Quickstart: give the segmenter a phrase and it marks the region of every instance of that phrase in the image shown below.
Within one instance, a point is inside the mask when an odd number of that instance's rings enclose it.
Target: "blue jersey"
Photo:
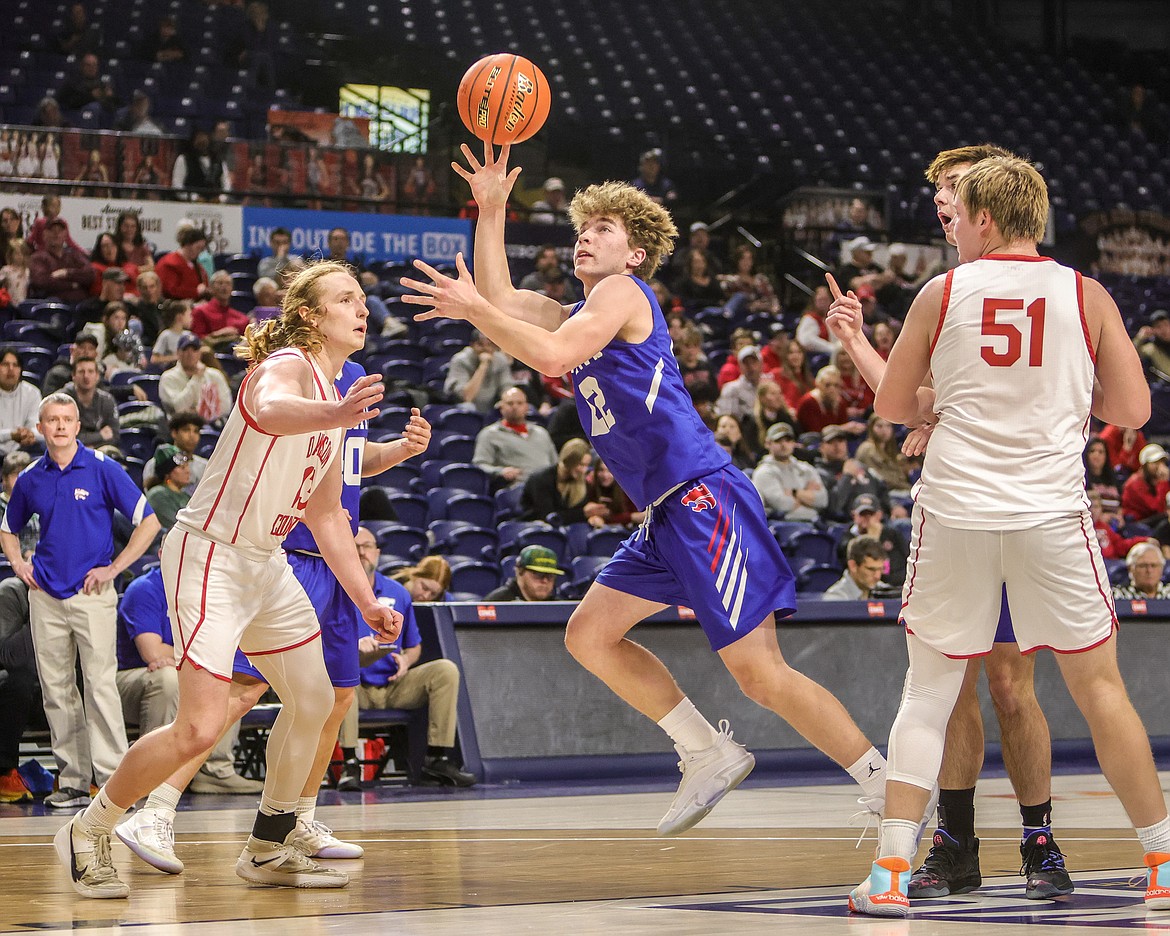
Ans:
[[[63,600],[72,597],[82,590],[86,576],[91,569],[109,565],[114,556],[113,515],[116,508],[136,526],[146,517],[154,513],[145,496],[121,466],[99,453],[78,444],[77,453],[68,465],[61,469],[47,454],[36,460],[18,476],[8,507],[0,524],[0,529],[18,535],[32,514],[39,514],[41,537],[32,559],[36,582],[51,597]]]
[[[359,523],[359,506],[364,448],[368,433],[368,424],[363,421],[360,425],[346,431],[339,457],[342,464],[342,482],[341,505],[349,514],[352,533],[356,536]],[[298,523],[283,541],[283,548],[287,551],[297,551],[319,554],[319,550],[311,532],[304,523]],[[339,376],[334,384],[339,394],[344,397],[356,380],[365,375],[364,367],[354,362],[346,361]]]
[[[714,442],[714,437],[696,412],[674,356],[665,318],[651,289],[642,280],[633,277],[649,302],[653,318],[653,332],[641,343],[634,344],[614,338],[599,354],[572,370],[578,415],[591,443],[614,476],[619,486],[639,508],[645,508],[675,486],[718,470],[731,462],[728,453]]]
[[[385,606],[398,611],[403,615],[403,623],[400,634],[393,647],[393,652],[400,653],[404,650],[418,646],[421,640],[409,593],[402,585],[380,573],[375,573],[373,587],[374,592],[379,602]],[[361,681],[368,685],[387,685],[390,679],[398,670],[397,662],[389,654],[361,670]],[[362,633],[373,633],[367,625]]]
[[[118,670],[139,669],[147,665],[139,653],[134,640],[137,636],[149,633],[158,635],[164,644],[174,645],[167,607],[166,596],[160,567],[156,567],[136,578],[126,587],[118,607],[117,650]]]

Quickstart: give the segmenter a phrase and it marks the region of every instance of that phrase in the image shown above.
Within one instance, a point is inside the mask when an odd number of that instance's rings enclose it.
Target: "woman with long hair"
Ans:
[[[593,511],[588,520],[591,526],[598,527],[607,525],[630,526],[641,522],[645,515],[645,511],[639,511],[630,499],[618,485],[612,473],[601,459],[597,459],[587,480],[588,486],[587,505],[599,505],[605,511]]]
[[[830,360],[841,374],[841,395],[845,402],[849,419],[860,419],[865,418],[875,399],[875,395],[858,371],[851,357],[839,346],[831,353]]]
[[[744,309],[750,313],[767,313],[775,315],[780,312],[780,303],[772,283],[767,275],[755,270],[756,251],[750,244],[742,244],[735,248],[733,255],[734,273],[720,275],[719,281],[728,299],[728,308],[736,311]]]
[[[685,309],[690,312],[711,306],[721,306],[724,301],[723,291],[717,279],[709,270],[707,256],[704,251],[692,249],[687,252],[684,267],[684,273],[676,285],[675,294],[682,302]]]
[[[1104,440],[1098,435],[1092,435],[1087,442],[1082,456],[1085,467],[1085,484],[1088,492],[1097,491],[1104,498],[1120,501],[1121,493],[1121,482],[1114,467],[1110,462],[1108,448]]]
[[[873,412],[867,422],[867,435],[855,453],[856,459],[870,469],[888,486],[890,494],[904,496],[909,494],[910,486],[909,472],[910,464],[909,460],[901,451],[894,433],[892,424]]]
[[[745,438],[742,426],[737,418],[729,413],[718,416],[715,429],[715,441],[728,452],[731,457],[733,465],[742,471],[746,471],[754,468],[757,458]]]
[[[568,440],[561,449],[557,463],[550,467],[530,474],[524,485],[521,498],[524,520],[545,520],[552,516],[550,522],[560,525],[586,521],[585,507],[588,493],[586,479],[592,464],[591,446],[586,440],[577,438]]]
[[[794,437],[799,436],[800,430],[797,420],[785,397],[782,389],[776,380],[760,380],[756,393],[756,400],[753,408],[751,429],[754,438],[748,441],[758,458],[765,450],[764,443],[767,431],[773,424],[784,423],[792,428]]]
[[[780,370],[776,377],[789,408],[794,413],[802,397],[814,388],[814,377],[804,348],[797,341],[789,341],[785,355],[782,361]]]
[[[432,602],[445,600],[449,592],[452,575],[450,566],[446,559],[440,556],[431,555],[423,558],[416,565],[403,568],[394,572],[390,577],[404,586],[410,594],[413,602]]]
[[[128,279],[124,283],[126,294],[137,295],[137,279],[139,272],[137,265],[129,261],[115,235],[108,232],[102,232],[97,238],[90,255],[90,259],[95,271],[93,281],[90,288],[93,295],[100,295],[104,271],[110,268],[118,268],[124,271]]]
[[[116,239],[127,261],[138,267],[139,272],[153,271],[154,263],[151,243],[147,242],[142,232],[141,220],[137,212],[126,210],[118,215],[114,231]]]
[[[82,327],[81,332],[94,335],[98,344],[97,353],[98,360],[113,352],[115,339],[127,328],[129,315],[126,305],[119,301],[113,301],[106,304],[102,312],[100,321],[88,323]]]

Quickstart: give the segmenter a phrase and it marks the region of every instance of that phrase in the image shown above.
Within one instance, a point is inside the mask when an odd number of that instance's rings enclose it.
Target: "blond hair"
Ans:
[[[320,283],[324,277],[339,272],[353,277],[355,271],[348,264],[324,260],[311,263],[290,281],[283,299],[280,316],[258,323],[248,324],[243,339],[234,349],[236,356],[253,366],[260,363],[277,350],[290,347],[298,348],[310,354],[318,354],[324,341],[316,322],[321,308]]]
[[[590,443],[581,438],[574,438],[567,441],[560,450],[556,471],[556,486],[567,507],[576,506],[584,501],[587,493],[586,479],[574,477],[573,472],[591,452]]]
[[[1031,163],[1021,158],[995,156],[977,163],[961,178],[956,187],[956,197],[965,206],[968,218],[973,218],[981,211],[987,211],[1004,239],[1009,242],[1024,241],[1035,244],[1042,240],[1046,229],[1049,207],[1047,187],[1043,178]]]
[[[925,170],[925,176],[930,183],[937,186],[943,175],[956,166],[966,164],[972,164],[997,156],[1014,158],[1014,154],[1002,147],[989,143],[985,143],[954,148],[940,152]]]
[[[568,209],[570,221],[578,235],[588,219],[603,216],[619,220],[627,233],[630,247],[644,249],[647,258],[632,272],[643,280],[649,279],[671,251],[679,232],[667,209],[656,203],[644,192],[627,183],[610,181],[592,185],[576,193]]]

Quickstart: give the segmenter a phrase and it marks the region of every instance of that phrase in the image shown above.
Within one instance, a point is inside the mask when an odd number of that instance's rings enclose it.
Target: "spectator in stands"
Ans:
[[[404,180],[403,193],[407,206],[414,209],[416,213],[426,213],[436,192],[436,184],[423,156],[416,156],[412,167]]]
[[[47,222],[44,231],[44,249],[35,251],[29,260],[30,274],[30,294],[36,298],[56,298],[67,303],[78,304],[87,297],[95,274],[92,266],[84,254],[66,244],[68,235],[66,223],[60,217]]]
[[[74,71],[58,91],[57,98],[62,108],[69,111],[79,110],[93,103],[104,103],[108,93],[100,72],[100,60],[94,52],[87,52],[81,56]]]
[[[912,273],[909,269],[909,253],[905,244],[894,243],[889,246],[887,272],[891,281],[877,290],[877,298],[885,310],[890,316],[899,320],[903,320],[914,297],[929,276],[929,259],[925,250],[919,252],[916,268]]]
[[[98,25],[89,23],[85,4],[78,2],[70,4],[66,21],[57,32],[54,38],[57,53],[67,56],[98,52],[102,47],[102,32]]]
[[[258,322],[278,315],[280,311],[281,296],[279,284],[273,279],[268,277],[261,277],[253,283],[253,293],[256,303],[250,314],[251,319]],[[372,333],[378,330],[371,310],[369,322]],[[369,310],[369,301],[371,297],[367,295],[367,307]]]
[[[0,245],[5,251],[5,265],[0,268],[0,285],[7,294],[7,305],[16,306],[25,301],[29,292],[31,271],[28,263],[33,251],[23,239],[14,239],[6,242],[0,240]]]
[[[159,385],[160,401],[165,412],[170,416],[180,412],[195,412],[209,424],[219,425],[231,410],[232,398],[224,373],[216,367],[209,367],[202,359],[203,344],[195,334],[186,333],[178,340],[178,362],[162,374]]]
[[[756,397],[751,419],[748,425],[748,444],[757,455],[763,453],[766,434],[770,427],[778,423],[784,423],[792,429],[794,437],[798,426],[794,415],[788,406],[780,386],[773,380],[761,380],[757,388]]]
[[[885,555],[885,566],[881,579],[887,585],[900,588],[905,580],[909,546],[899,528],[883,523],[884,515],[879,498],[871,494],[859,494],[851,506],[852,524],[847,532],[849,537],[864,535],[875,539],[883,548]],[[843,539],[838,548],[840,561],[844,564],[847,557],[847,541]]]
[[[1147,372],[1152,378],[1162,381],[1170,381],[1170,312],[1164,309],[1158,309],[1152,313],[1149,325],[1144,325],[1136,332],[1134,340]]]
[[[247,70],[249,81],[254,85],[270,89],[275,83],[274,63],[277,50],[277,38],[270,24],[268,4],[259,0],[252,0],[245,6],[245,22],[242,29],[235,32],[229,39],[225,60],[234,67]]]
[[[0,349],[0,456],[5,456],[20,449],[32,449],[41,445],[43,441],[37,433],[38,413],[41,396],[37,388],[23,380],[23,359],[19,350],[9,347]]]
[[[1088,492],[1097,491],[1104,497],[1119,501],[1121,496],[1121,483],[1116,471],[1109,459],[1108,449],[1103,439],[1098,435],[1092,435],[1087,442],[1082,457],[1085,468],[1085,485]]]
[[[864,430],[864,425],[850,420],[844,399],[841,395],[841,376],[837,368],[831,365],[825,365],[817,374],[814,383],[814,388],[803,396],[796,407],[797,419],[805,431],[822,432],[829,426],[841,426],[852,434],[858,434]]]
[[[850,513],[850,505],[862,494],[872,495],[887,513],[894,517],[902,518],[908,515],[905,507],[900,504],[891,508],[888,488],[880,478],[855,458],[849,458],[844,436],[829,445],[829,449],[837,448],[840,455],[844,457],[838,477],[829,489],[829,505],[825,514],[834,521],[848,520]],[[831,436],[841,431],[836,427],[830,427],[825,434]],[[824,471],[832,463],[825,461],[817,464]],[[822,451],[826,447],[822,441]]]
[[[564,571],[559,568],[556,554],[549,548],[538,545],[528,545],[521,550],[515,561],[514,574],[505,584],[491,591],[483,597],[485,601],[546,601],[552,599],[558,576],[564,575]]]
[[[756,455],[746,441],[740,420],[732,414],[723,414],[718,417],[715,429],[715,442],[727,450],[735,467],[743,471],[749,472],[754,468],[757,461]]]
[[[645,516],[645,510],[639,510],[617,483],[612,473],[604,462],[598,457],[587,480],[588,487],[586,513],[588,523],[595,528],[606,526],[631,526],[642,522]]]
[[[1161,581],[1166,560],[1158,546],[1144,542],[1131,547],[1125,559],[1129,574],[1129,583],[1114,587],[1113,594],[1114,599],[1137,600],[1170,599],[1170,585]]]
[[[191,494],[202,477],[207,465],[207,459],[195,453],[202,441],[201,432],[205,422],[196,412],[178,412],[168,420],[168,428],[171,445],[187,456],[187,468],[190,477],[184,488],[187,493]],[[148,491],[159,482],[156,475],[155,462],[153,458],[146,461],[143,471],[143,488]]]
[[[355,542],[377,600],[403,614],[402,631],[393,644],[384,644],[370,631],[359,640],[361,682],[356,691],[358,706],[363,709],[412,709],[426,706],[428,710],[427,752],[422,768],[423,777],[459,787],[473,786],[477,779],[455,763],[456,710],[460,679],[459,670],[451,660],[439,659],[421,664],[422,643],[415,618],[410,595],[402,585],[376,571],[380,555],[376,539],[368,529],[359,527]],[[351,717],[342,729],[341,747],[356,747],[357,733],[356,715],[351,708]]]
[[[144,44],[142,51],[143,58],[166,65],[183,61],[187,58],[187,51],[185,45],[179,35],[176,22],[173,16],[165,15],[159,18],[155,34]]]
[[[80,421],[74,399],[55,393],[41,403],[40,425],[48,453],[18,478],[0,528],[0,544],[16,575],[29,586],[32,633],[54,754],[60,767],[57,791],[44,800],[49,808],[73,808],[88,804],[90,782],[104,783],[116,767],[127,746],[115,675],[116,592],[112,581],[142,555],[160,528],[143,494],[114,461],[99,458],[77,442]],[[22,557],[18,535],[33,512],[41,516],[41,539],[30,563]],[[115,509],[137,522],[129,544],[114,557],[112,528]],[[75,676],[78,657],[86,686],[84,712]],[[70,503],[71,510],[54,510],[60,503]]]
[[[699,384],[688,389],[695,411],[706,426],[714,433],[718,417],[716,410],[717,395],[714,388],[706,384]],[[555,441],[557,437],[554,431],[553,436]]]
[[[207,293],[208,274],[197,261],[207,244],[206,234],[198,228],[185,228],[178,235],[179,248],[165,255],[158,261],[155,271],[160,277],[164,296],[169,299],[179,299],[196,300]]]
[[[166,300],[161,305],[161,330],[151,350],[150,363],[155,366],[174,364],[178,359],[178,344],[183,335],[194,334],[189,331],[192,314],[190,303],[178,300]]]
[[[677,190],[673,182],[662,174],[662,151],[656,147],[642,153],[639,160],[637,176],[630,181],[634,187],[644,192],[655,202],[669,208],[678,200]]]
[[[717,378],[717,385],[720,390],[730,382],[741,377],[741,372],[738,359],[738,352],[746,347],[755,345],[754,333],[748,328],[737,328],[732,331],[730,338],[730,352],[718,371]]]
[[[795,339],[808,354],[830,354],[838,343],[830,333],[825,319],[833,299],[826,285],[821,285],[815,289],[804,310],[796,328]]]
[[[140,336],[145,347],[151,348],[157,340],[161,329],[162,309],[164,302],[161,280],[155,272],[151,271],[139,274],[136,281],[138,295],[125,297],[131,316],[129,327],[135,330]]]
[[[741,421],[750,417],[753,412],[758,387],[763,380],[768,379],[763,374],[759,348],[754,345],[748,345],[741,348],[736,355],[742,375],[723,386],[716,405],[716,412],[720,415],[729,414]]]
[[[34,798],[19,771],[21,739],[33,713],[42,707],[36,669],[35,651],[31,633],[27,584],[17,578],[11,577],[0,583],[0,675],[0,709],[5,715],[0,721],[0,803],[31,802]]]
[[[688,314],[704,308],[723,305],[723,291],[716,276],[709,267],[704,253],[697,250],[688,250],[685,255],[683,272],[674,285],[675,294],[681,301]]]
[[[887,322],[876,322],[871,333],[871,343],[882,359],[887,360],[892,349],[896,335],[892,324]]]
[[[231,307],[232,279],[227,270],[219,270],[211,276],[209,283],[211,298],[193,307],[191,330],[205,342],[215,347],[234,344],[243,334],[250,321],[248,316]]]
[[[263,257],[259,262],[257,268],[257,277],[267,277],[275,279],[294,257],[291,253],[292,233],[285,227],[275,227],[271,232],[269,238],[270,255]]]
[[[873,412],[867,420],[867,437],[857,449],[855,456],[859,462],[879,477],[886,485],[892,495],[909,496],[910,486],[910,460],[902,453],[894,432],[893,425]]]
[[[697,250],[703,254],[707,262],[707,269],[718,277],[722,274],[723,268],[722,264],[710,247],[711,241],[708,224],[697,220],[689,226],[688,239],[686,246],[675,250],[670,257],[669,274],[671,281],[677,283],[686,273],[687,258],[690,251]],[[668,307],[662,306],[664,311]]]
[[[1118,124],[1124,131],[1140,134],[1152,143],[1160,144],[1166,141],[1166,127],[1159,114],[1157,102],[1151,98],[1145,86],[1137,82],[1128,89],[1124,103],[1118,111]]]
[[[1122,491],[1122,508],[1126,521],[1153,522],[1163,513],[1166,495],[1170,488],[1170,469],[1165,449],[1160,445],[1151,443],[1142,448],[1139,457],[1139,469],[1125,481]]]
[[[33,458],[25,451],[12,451],[5,455],[0,466],[0,475],[2,475],[2,489],[0,489],[0,518],[6,512],[17,477],[29,466]],[[27,559],[34,553],[40,534],[40,518],[34,514],[29,519],[19,536],[22,555]]]
[[[349,253],[351,242],[350,233],[345,227],[334,227],[329,233],[328,238],[329,255],[326,259],[350,265],[360,272],[366,269],[365,258]]]
[[[829,426],[823,431],[814,463],[820,472],[827,489],[831,492],[840,478],[849,457],[848,446],[848,435],[838,426]],[[851,500],[845,502],[847,507]]]
[[[570,439],[561,449],[557,462],[548,468],[532,472],[525,482],[521,498],[522,518],[529,520],[544,520],[559,526],[586,521],[585,508],[587,492],[586,478],[592,465],[592,452],[589,443],[582,439]]]
[[[168,532],[174,525],[176,514],[191,500],[187,489],[191,482],[190,461],[189,455],[173,444],[164,444],[157,449],[152,460],[154,468],[154,484],[146,491],[148,501],[158,517],[163,533]]]
[[[146,363],[141,340],[135,332],[127,328],[114,337],[111,344],[112,350],[102,358],[103,373],[106,380],[112,381],[116,374],[126,372],[133,374],[141,374]]]
[[[165,132],[153,119],[151,115],[152,102],[150,97],[143,89],[136,89],[132,95],[131,102],[117,111],[114,118],[113,130],[134,133],[139,135],[160,136]]]
[[[845,405],[845,412],[850,420],[863,420],[867,418],[874,401],[874,393],[859,373],[851,357],[839,345],[831,355],[830,361],[839,371],[841,382],[841,396]]]
[[[546,274],[555,271],[565,273],[558,256],[558,250],[556,246],[551,244],[544,244],[538,248],[534,261],[534,270],[520,280],[519,288],[535,291],[540,291],[544,289],[547,281]],[[579,299],[580,295],[574,283],[566,276],[565,297],[565,302],[571,303]]]
[[[515,384],[512,374],[512,359],[501,351],[492,341],[475,330],[470,345],[457,353],[452,357],[444,384],[445,392],[482,413],[489,413],[505,389]]]
[[[406,567],[395,572],[392,577],[406,588],[414,602],[430,602],[444,600],[450,600],[449,593],[452,575],[449,563],[441,556],[431,555],[423,558],[414,566]]]
[[[119,213],[114,229],[115,236],[127,261],[137,266],[139,273],[150,271],[154,269],[153,245],[145,239],[142,231],[141,220],[138,212],[127,210]]]
[[[81,331],[94,334],[97,339],[97,349],[96,356],[100,361],[112,348],[114,338],[124,330],[128,323],[128,312],[124,302],[113,300],[106,303],[102,311],[100,321],[87,323]],[[125,284],[125,275],[119,268],[105,271],[112,280],[118,276],[117,282]]]
[[[875,291],[893,282],[893,276],[874,262],[873,255],[876,245],[867,237],[862,235],[848,242],[845,247],[849,260],[839,270],[836,275],[837,280],[845,290],[855,290],[862,284],[872,287]]]
[[[849,543],[847,549],[847,567],[840,579],[826,590],[822,596],[822,600],[867,600],[880,581],[886,564],[886,555],[880,542],[869,536],[855,536]]]
[[[802,345],[796,341],[789,341],[778,374],[773,372],[776,380],[783,392],[786,404],[794,413],[804,396],[815,387],[815,381],[808,359],[807,353]]]
[[[542,197],[533,203],[529,220],[533,223],[550,225],[555,224],[565,225],[569,224],[566,205],[565,187],[563,181],[557,177],[549,177],[543,184]]]
[[[74,308],[72,327],[76,333],[91,332],[98,338],[98,356],[105,354],[105,332],[103,323],[107,317],[107,310],[112,303],[126,310],[124,301],[127,279],[125,271],[118,267],[112,267],[96,277],[101,287],[97,295],[88,297]]]
[[[61,217],[62,204],[60,196],[51,192],[41,197],[41,214],[34,220],[28,235],[28,243],[34,252],[45,249],[45,231],[50,222],[64,224],[65,235],[64,244],[79,252],[84,253],[83,249],[74,241],[70,234],[67,221]]]
[[[210,135],[206,130],[197,128],[193,132],[185,149],[177,155],[172,170],[172,186],[182,200],[215,200],[226,201],[231,188],[228,167],[219,155],[213,150]]]
[[[719,277],[720,284],[727,299],[726,305],[732,318],[744,313],[779,315],[781,307],[772,282],[766,274],[757,271],[755,267],[756,251],[750,244],[741,244],[735,248],[733,255],[733,272]]]
[[[116,683],[126,723],[138,726],[139,734],[143,735],[174,720],[178,703],[178,682],[173,635],[161,569],[156,567],[140,575],[128,584],[118,609],[117,622],[117,664]],[[188,787],[194,793],[259,793],[263,787],[262,782],[244,778],[235,772],[233,750],[238,732],[237,728],[225,734],[212,750]]]
[[[21,215],[17,210],[11,207],[4,207],[0,212],[0,238],[6,243],[13,240],[25,240],[25,235]],[[0,141],[3,141],[7,130],[0,134]],[[2,148],[6,143],[0,142]]]
[[[764,372],[773,378],[777,380],[782,370],[790,339],[789,333],[781,321],[772,322],[768,330],[768,341],[761,348],[761,362]]]
[[[63,117],[60,104],[55,96],[48,94],[41,98],[36,107],[35,113],[30,122],[32,126],[53,129],[67,128],[71,126],[70,122]],[[9,174],[24,174],[12,170]]]
[[[90,259],[95,271],[94,281],[91,287],[92,295],[98,295],[101,291],[101,275],[109,270],[121,270],[125,277],[121,280],[125,293],[136,293],[139,271],[136,265],[129,262],[116,238],[110,232],[104,232],[98,235],[90,255]]]
[[[81,357],[72,364],[72,380],[63,389],[63,393],[75,400],[80,420],[80,430],[76,436],[83,446],[93,448],[107,443],[118,445],[121,428],[115,400],[109,392],[99,387],[100,373],[98,360]]]
[[[762,458],[753,473],[752,482],[761,495],[768,517],[779,519],[813,521],[818,519],[821,511],[828,506],[828,494],[816,469],[804,462],[793,458],[796,442],[792,428],[781,422],[773,425],[766,431],[765,444],[768,454]]]
[[[58,361],[47,371],[41,387],[42,399],[61,390],[72,378],[73,366],[80,359],[97,360],[97,336],[87,332],[81,332],[75,338],[70,347],[69,361]]]
[[[367,323],[370,333],[390,336],[404,333],[408,328],[401,321],[391,316],[387,307],[378,293],[381,286],[378,276],[371,270],[358,272],[358,280],[363,289],[368,315]]]
[[[532,472],[549,468],[557,462],[557,452],[547,430],[542,426],[528,422],[529,401],[523,391],[517,387],[511,387],[502,393],[496,406],[500,414],[500,420],[483,427],[476,436],[473,462],[493,477],[497,489],[524,483]]]
[[[647,282],[660,305],[661,310],[669,317],[672,313],[681,312],[681,304],[666,285],[659,278],[652,278]]]
[[[1109,462],[1118,472],[1123,471],[1129,474],[1138,471],[1140,453],[1148,443],[1141,429],[1124,428],[1106,424],[1098,435],[1105,443],[1109,453]]]
[[[1103,558],[1113,560],[1125,559],[1131,549],[1140,543],[1151,543],[1162,550],[1165,543],[1170,543],[1170,525],[1164,517],[1154,525],[1156,536],[1150,537],[1143,535],[1124,537],[1117,531],[1119,503],[1113,499],[1108,501],[1097,491],[1087,492],[1090,514]]]
[[[701,385],[714,389],[715,381],[711,368],[703,352],[702,341],[702,333],[693,325],[688,325],[674,345],[678,365],[684,384],[689,389]]]

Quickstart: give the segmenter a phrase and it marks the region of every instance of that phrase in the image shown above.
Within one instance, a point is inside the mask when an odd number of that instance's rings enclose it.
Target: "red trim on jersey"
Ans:
[[[263,430],[248,411],[245,404],[245,391],[249,380],[258,369],[258,366],[248,371],[241,383],[237,396],[237,404],[242,417],[248,426],[265,435],[274,435]],[[290,348],[284,348],[270,355],[265,360],[271,360],[279,356],[287,356],[290,352],[308,363],[312,370],[316,384],[320,390],[321,387],[320,380],[317,376],[316,369],[306,355],[298,349]]]
[[[320,637],[321,632],[319,630],[307,638],[292,645],[280,648],[270,650],[250,652],[240,651],[249,659],[256,656],[270,655],[284,652],[292,650],[307,644]]]
[[[913,568],[906,597],[899,610],[899,620],[905,627],[905,622],[901,619],[901,614],[907,606],[912,595],[915,580],[917,572],[917,561],[921,550],[923,530],[925,522],[926,511],[922,510],[920,524],[918,532],[918,538],[917,547],[915,551],[914,559],[912,560]],[[912,633],[908,627],[907,632]]]
[[[176,584],[174,594],[174,599],[172,604],[175,609],[175,628],[178,633],[180,644],[185,655],[187,645],[187,641],[183,639],[183,631],[181,618],[179,612],[178,595],[182,572],[184,565],[183,561],[188,534],[184,532],[180,549],[180,556],[176,576]],[[178,663],[181,663],[181,657]]]
[[[1076,292],[1081,324],[1089,356],[1094,366],[1097,363],[1095,350],[1092,344],[1085,308],[1082,274],[1078,271],[1074,271],[1076,283]]]
[[[241,509],[234,532],[232,537],[231,544],[235,544],[237,539],[242,521],[248,507],[255,492],[259,486],[264,468],[278,438],[272,435],[269,446],[265,453],[257,472],[256,478]]]
[[[727,532],[730,527],[731,518],[729,514],[722,512],[722,528],[709,571],[714,572],[718,564],[724,548]]]
[[[1102,639],[1086,647],[1064,650],[1059,649],[1046,645],[1039,645],[1019,652],[1026,655],[1033,653],[1041,649],[1047,649],[1059,654],[1066,655],[1077,654],[1087,652],[1105,643],[1114,636],[1119,629],[1118,625],[1115,621],[1110,633]]]
[[[183,646],[183,654],[179,662],[180,664],[188,658],[189,649],[206,619],[206,604],[210,567],[216,543],[212,542],[209,546],[207,554],[203,564],[203,576],[201,589],[199,618],[189,638]],[[179,602],[179,583],[181,579],[187,534],[184,534],[184,540],[183,549],[180,555],[180,565],[176,580],[176,584],[174,604],[176,611],[176,617],[178,617]]]
[[[933,354],[934,349],[940,336],[949,304],[953,281],[954,268],[946,274],[939,318],[936,330],[931,342],[928,354]]]
[[[1093,541],[1090,540],[1086,525],[1087,512],[1081,514],[1080,521],[1080,527],[1085,546],[1094,575],[1097,590],[1109,611],[1113,628],[1117,629],[1119,624],[1111,597],[1111,591],[1103,588],[1097,564],[1094,560],[1091,543],[1096,541],[1095,531]]]
[[[1050,261],[1053,259],[1045,256],[1020,255],[1008,254],[990,254],[976,259],[985,260],[1001,260],[1031,262],[1045,262]]]
[[[179,661],[176,665],[176,670],[180,670],[184,662],[190,662],[192,666],[199,670],[204,671],[216,679],[230,684],[234,680],[229,676],[223,676],[200,664],[190,657],[184,657],[184,659]]]
[[[243,445],[248,427],[246,426],[241,432],[219,490],[202,529],[207,531],[229,482],[233,470],[240,451]]]
[[[706,550],[710,553],[714,545],[723,517],[723,512],[722,503],[719,501],[718,511],[716,518],[716,522],[713,527],[713,531]]]

